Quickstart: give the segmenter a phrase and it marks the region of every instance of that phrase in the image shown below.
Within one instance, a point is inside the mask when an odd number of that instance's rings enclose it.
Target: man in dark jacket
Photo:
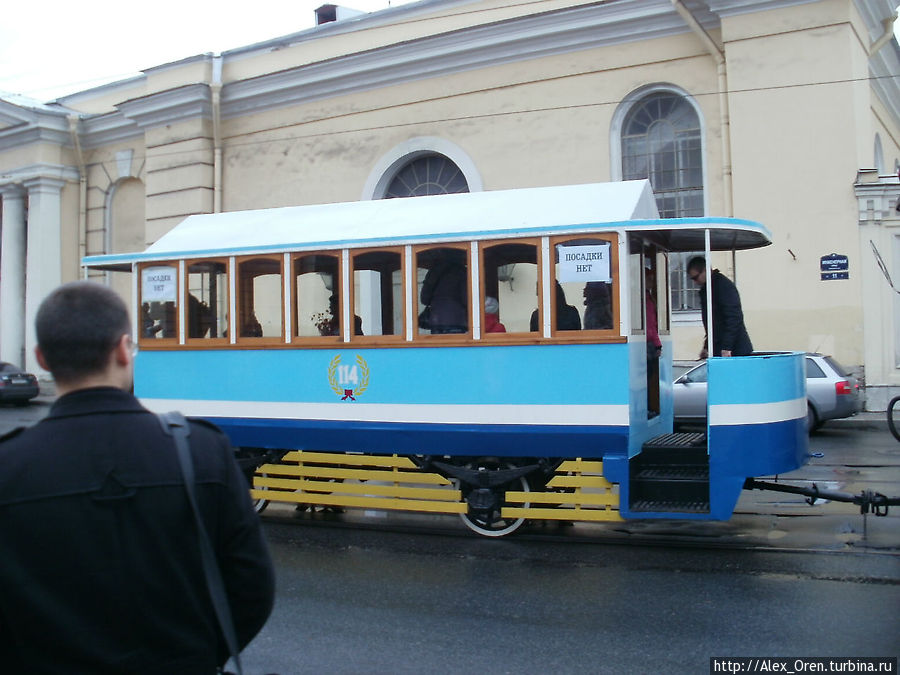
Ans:
[[[133,355],[130,321],[124,303],[108,288],[91,282],[77,282],[59,287],[42,303],[36,318],[38,362],[54,375],[59,396],[46,418],[33,427],[0,438],[0,663],[4,671],[15,673],[214,673],[228,656],[207,589],[195,527],[173,441],[164,434],[158,420],[131,395]],[[212,425],[191,421],[189,441],[195,469],[197,501],[221,571],[240,646],[246,645],[266,622],[274,599],[274,572],[244,480],[226,437]]]
[[[740,298],[736,285],[714,268],[712,275],[713,356],[749,356],[754,350],[744,323]],[[707,276],[705,259],[698,256],[690,260],[687,270],[691,280],[700,285],[700,294],[703,324],[707,334],[700,355],[701,360],[708,357],[708,314],[706,288]]]
[[[468,287],[468,274],[465,264],[455,259],[456,250],[443,250],[443,255],[427,273],[420,294],[421,305],[429,307],[429,323],[431,334],[466,333],[468,329],[468,311],[467,307]],[[460,256],[464,262],[464,257]]]

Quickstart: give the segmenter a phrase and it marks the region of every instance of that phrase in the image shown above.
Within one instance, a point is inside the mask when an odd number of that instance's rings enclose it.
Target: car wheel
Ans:
[[[819,428],[821,424],[815,411],[811,404],[808,404],[807,409],[807,418],[806,425],[807,433],[811,433]]]

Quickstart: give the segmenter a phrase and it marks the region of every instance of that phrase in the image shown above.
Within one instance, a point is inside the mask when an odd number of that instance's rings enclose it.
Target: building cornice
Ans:
[[[227,84],[222,88],[223,117],[233,117],[333,96],[384,87],[496,65],[576,51],[688,33],[689,29],[673,8],[669,0],[622,0],[612,4],[594,4],[530,15],[484,25],[476,26],[345,56]],[[704,27],[708,30],[718,28],[714,16],[708,15]]]
[[[691,31],[667,0],[620,0],[610,3],[594,3],[536,13],[420,38],[224,84],[222,91],[222,118],[232,118],[312,101],[509,63],[625,43],[685,34]],[[124,101],[116,106],[117,112],[98,115],[80,115],[82,147],[91,148],[140,138],[146,129],[196,118],[211,118],[211,93],[208,83],[195,83]],[[0,150],[36,142],[71,144],[65,110],[33,109],[0,100],[0,120],[14,125],[0,131]],[[226,52],[223,58],[237,58],[310,39],[326,39],[330,36],[405,18],[410,14],[468,4],[473,0],[426,0],[417,3],[321,27],[276,40]],[[719,17],[813,3],[819,0],[683,0],[707,31],[719,29]],[[873,90],[900,123],[900,90],[889,77],[900,69],[896,44],[892,41],[870,59]],[[866,8],[865,22],[871,28],[883,20],[892,0],[854,0],[857,6]],[[156,66],[161,70],[184,62]],[[186,60],[209,58],[205,55]]]
[[[900,59],[896,40],[891,40],[869,58],[869,70],[873,90],[894,118],[895,122],[900,126],[900,88],[896,83],[896,75],[900,70]],[[794,5],[811,4],[821,0],[707,0],[709,9],[721,17],[728,17],[736,15],[782,8]],[[868,38],[873,42],[882,34],[884,21],[894,15],[896,1],[892,0],[853,0],[854,5],[863,19],[869,34]]]
[[[144,131],[136,123],[119,112],[115,112],[82,119],[80,131],[81,144],[83,148],[90,149],[127,141],[143,138]]]
[[[883,31],[883,21],[895,14],[896,1],[892,0],[853,0],[855,6],[858,12],[865,22],[869,31],[870,37],[873,41],[879,37]]]
[[[21,147],[37,143],[48,143],[63,146],[70,144],[70,138],[66,113],[43,113],[35,112],[29,120],[0,130],[0,151]]]
[[[120,103],[116,107],[122,115],[133,122],[142,130],[166,125],[198,117],[211,117],[211,97],[209,85],[205,83],[196,83],[167,90]]]
[[[61,186],[66,182],[77,182],[79,178],[78,170],[74,167],[42,162],[20,167],[0,174],[0,188],[14,186],[34,185],[40,182],[56,184],[57,183]]]
[[[869,71],[872,78],[871,83],[872,88],[877,96],[893,117],[895,123],[900,127],[900,88],[897,75],[900,71],[900,61],[895,41],[892,41],[869,58]]]
[[[23,108],[19,106],[0,99],[0,125],[6,128],[33,123],[36,118],[36,112]]]
[[[900,73],[900,48],[895,37],[886,43],[877,51],[869,56],[869,72],[872,79],[872,87],[880,101],[885,105],[896,123],[900,126],[900,89],[897,85],[897,73]],[[874,43],[884,32],[884,22],[896,14],[896,0],[854,0],[854,5],[865,23],[870,43]]]
[[[418,0],[420,1],[389,8],[343,20],[326,23],[294,33],[236,48],[222,52],[222,56],[227,60],[257,55],[261,53],[277,51],[310,41],[350,33],[361,30],[368,30],[385,26],[390,26],[428,16],[443,17],[439,12],[447,12],[453,8],[477,3],[481,0]]]
[[[785,8],[790,6],[815,3],[821,0],[707,0],[710,10],[714,12],[721,17],[728,17],[737,15]]]
[[[13,126],[32,124],[38,124],[43,118],[65,117],[70,111],[59,106],[45,104],[21,95],[0,93],[0,125]]]

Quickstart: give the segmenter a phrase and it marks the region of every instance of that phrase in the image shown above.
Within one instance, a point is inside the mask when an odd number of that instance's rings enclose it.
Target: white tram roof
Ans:
[[[688,218],[660,219],[649,180],[590,184],[516,189],[396,199],[286,207],[189,216],[143,252],[84,257],[83,264],[91,268],[129,270],[133,262],[274,252],[348,248],[563,234],[608,230],[638,231],[668,251],[703,251],[706,230],[711,232],[711,250],[739,250],[770,245],[772,237],[765,227],[752,221],[723,218]]]

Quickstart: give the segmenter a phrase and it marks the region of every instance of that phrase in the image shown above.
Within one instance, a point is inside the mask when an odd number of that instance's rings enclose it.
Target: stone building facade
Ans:
[[[755,347],[826,352],[866,372],[870,404],[877,406],[900,386],[900,302],[877,261],[900,288],[900,221],[895,210],[900,187],[900,49],[892,34],[896,0],[518,0],[425,0],[371,14],[333,13],[340,20],[219,54],[203,54],[148,69],[138,77],[44,103],[0,94],[0,357],[34,369],[32,323],[38,302],[59,282],[81,277],[82,255],[139,250],[191,214],[421,194],[651,178],[663,216],[739,216],[764,223],[773,233],[774,244],[764,250],[718,257],[717,266],[737,280]],[[679,259],[672,259],[671,276],[676,359],[695,358],[702,339],[697,298]],[[822,280],[822,258],[835,254],[848,258],[848,279]],[[106,280],[130,299],[129,281],[112,277]]]

